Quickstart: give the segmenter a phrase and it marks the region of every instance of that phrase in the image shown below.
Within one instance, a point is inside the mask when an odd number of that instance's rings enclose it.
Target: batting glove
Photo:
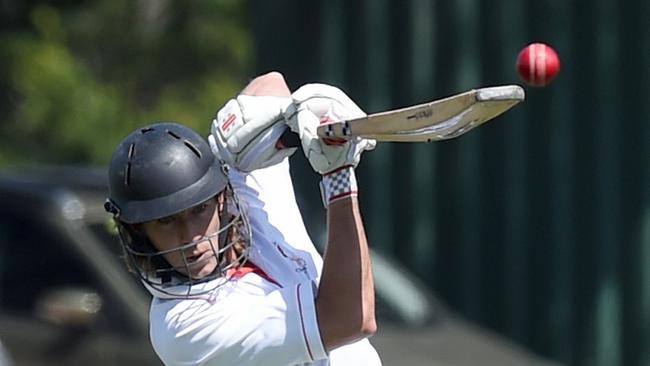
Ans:
[[[347,140],[320,139],[317,134],[317,127],[321,124],[346,120],[367,116],[343,91],[335,87],[323,84],[308,84],[295,91],[292,95],[293,103],[286,111],[287,123],[291,130],[300,136],[302,148],[313,169],[322,175],[330,173],[344,166],[356,167],[360,160],[362,152],[366,150],[372,150],[376,145],[376,141],[357,137]]]
[[[234,99],[229,100],[217,113],[211,127],[211,133],[208,139],[214,153],[231,166],[245,172],[249,172],[276,164],[280,162],[295,152],[296,148],[286,148],[278,143],[279,137],[287,130],[284,114],[288,106],[292,103],[292,99],[288,97],[260,96],[239,95]]]

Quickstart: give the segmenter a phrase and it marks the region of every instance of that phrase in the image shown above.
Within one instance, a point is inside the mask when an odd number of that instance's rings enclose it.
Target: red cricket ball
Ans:
[[[530,86],[539,87],[547,85],[556,77],[560,70],[560,61],[558,56],[554,49],[543,43],[532,43],[521,50],[517,58],[516,66],[519,77]]]

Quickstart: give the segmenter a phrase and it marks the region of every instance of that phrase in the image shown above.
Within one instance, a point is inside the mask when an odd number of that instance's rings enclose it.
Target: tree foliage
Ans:
[[[251,38],[245,23],[245,7],[242,1],[132,1],[122,0],[100,1],[68,1],[55,5],[17,1],[4,1],[0,8],[0,18],[4,24],[0,30],[0,89],[2,110],[0,156],[0,164],[31,163],[106,163],[115,145],[133,129],[155,121],[179,121],[207,134],[211,117],[219,106],[242,87],[251,69]]]

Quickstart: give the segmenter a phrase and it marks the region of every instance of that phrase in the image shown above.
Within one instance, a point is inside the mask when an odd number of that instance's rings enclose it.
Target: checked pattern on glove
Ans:
[[[335,201],[346,197],[355,196],[358,194],[358,188],[353,166],[347,165],[322,176],[321,187],[321,193],[324,204],[326,208],[331,203]]]

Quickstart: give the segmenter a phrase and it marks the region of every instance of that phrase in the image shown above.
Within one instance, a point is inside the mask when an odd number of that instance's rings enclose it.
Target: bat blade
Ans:
[[[423,142],[444,140],[457,137],[504,113],[525,99],[525,91],[518,85],[507,85],[475,89],[431,102],[394,110],[372,114],[362,118],[346,121],[330,123],[318,127],[318,135],[323,138],[349,138],[357,136],[375,139],[379,141],[410,142]]]

